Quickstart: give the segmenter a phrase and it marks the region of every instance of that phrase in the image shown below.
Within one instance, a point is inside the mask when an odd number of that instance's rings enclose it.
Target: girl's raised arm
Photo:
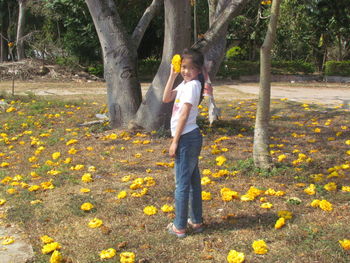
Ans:
[[[175,99],[176,95],[176,91],[175,91],[172,89],[176,78],[179,73],[175,72],[172,64],[171,67],[169,78],[165,87],[165,89],[163,95],[163,102],[166,103],[172,102]]]

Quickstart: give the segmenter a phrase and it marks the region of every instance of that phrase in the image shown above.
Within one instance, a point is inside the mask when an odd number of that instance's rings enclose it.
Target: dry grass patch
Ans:
[[[349,112],[338,107],[326,108],[281,100],[272,102],[271,139],[270,151],[276,167],[270,171],[255,169],[252,159],[253,129],[257,100],[243,100],[219,101],[223,118],[210,128],[206,119],[207,111],[204,105],[201,109],[200,125],[204,135],[204,143],[200,163],[203,180],[203,190],[211,195],[210,200],[204,201],[204,219],[207,227],[203,233],[189,236],[181,240],[169,235],[164,228],[174,217],[173,212],[165,213],[161,209],[164,204],[173,205],[173,193],[174,187],[172,161],[167,154],[169,138],[159,131],[150,133],[110,130],[106,123],[82,128],[76,124],[95,119],[95,114],[105,112],[106,106],[94,100],[74,101],[50,100],[32,97],[3,98],[9,105],[0,114],[1,121],[0,154],[0,198],[7,201],[2,207],[7,210],[7,222],[18,224],[26,230],[36,252],[35,262],[47,262],[50,256],[41,254],[42,245],[41,236],[48,235],[61,244],[61,252],[66,262],[116,262],[121,252],[129,251],[135,253],[137,262],[225,262],[229,251],[233,249],[244,253],[247,262],[348,262],[350,254],[339,245],[338,240],[350,239],[349,215],[350,193],[341,190],[343,186],[350,186],[349,126],[350,116]],[[293,215],[280,230],[274,228],[280,210],[290,211]],[[253,240],[265,240],[269,251],[264,255],[256,255],[252,248]],[[309,204],[316,199],[332,202],[333,210],[328,212]],[[117,250],[117,257],[101,260],[99,254],[103,249],[113,248]],[[239,195],[230,201],[222,201],[222,188],[229,188]],[[102,226],[91,229],[87,224],[95,218],[102,220]],[[142,211],[147,206],[157,207],[157,214],[150,216]],[[80,210],[81,204],[89,202],[95,207],[89,211]],[[253,200],[245,202],[243,197],[249,191],[256,193]],[[325,185],[333,181],[337,187],[332,191],[326,190]],[[220,167],[215,159],[224,155],[226,160]],[[304,190],[314,184],[314,195],[309,195]],[[81,179],[88,174],[92,177],[90,183]],[[45,181],[53,185],[52,189],[45,189]],[[262,208],[266,203],[272,203],[272,208]],[[120,193],[126,191],[125,199]],[[40,187],[33,191],[35,185]]]

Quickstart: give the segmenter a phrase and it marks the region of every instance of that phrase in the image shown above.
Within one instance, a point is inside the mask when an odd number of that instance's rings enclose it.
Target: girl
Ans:
[[[202,214],[201,181],[198,165],[198,158],[201,150],[202,142],[202,136],[196,123],[196,118],[198,114],[198,105],[200,101],[202,90],[201,82],[197,78],[201,74],[204,61],[203,55],[198,51],[189,49],[185,49],[182,55],[181,70],[180,70],[183,81],[175,89],[171,89],[178,74],[174,70],[173,66],[171,66],[171,72],[163,94],[163,102],[167,103],[175,100],[171,120],[171,127],[172,141],[169,150],[170,157],[175,157],[175,180],[176,184],[175,193],[175,204],[176,216],[174,222],[167,226],[168,232],[181,238],[186,236],[186,226],[189,225],[193,230],[193,232],[201,232],[203,229]]]

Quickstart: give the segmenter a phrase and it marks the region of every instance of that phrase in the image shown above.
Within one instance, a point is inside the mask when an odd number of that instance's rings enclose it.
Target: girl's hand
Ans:
[[[178,145],[178,143],[172,141],[172,142],[169,149],[169,155],[170,157],[174,157],[176,156],[176,152]]]
[[[170,76],[176,77],[179,73],[180,72],[176,72],[174,69],[174,67],[171,63]]]

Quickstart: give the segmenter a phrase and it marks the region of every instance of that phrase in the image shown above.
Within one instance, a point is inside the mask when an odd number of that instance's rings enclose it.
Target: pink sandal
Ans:
[[[191,223],[193,222],[189,219],[188,218],[188,222],[187,222],[189,227],[191,228],[193,233],[199,233],[203,232],[204,228],[204,227],[203,223],[199,224],[197,224]]]
[[[179,238],[183,238],[186,237],[186,233],[185,231],[181,231],[177,230],[173,223],[169,223],[171,224],[168,224],[167,229],[170,234],[175,235]]]

